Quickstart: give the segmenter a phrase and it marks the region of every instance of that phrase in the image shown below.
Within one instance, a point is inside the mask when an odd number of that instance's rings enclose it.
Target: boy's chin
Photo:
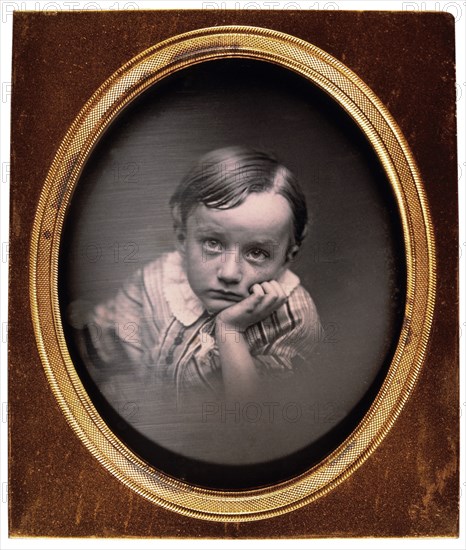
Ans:
[[[231,306],[235,304],[235,302],[229,301],[216,301],[218,300],[213,301],[209,300],[210,301],[204,301],[203,304],[207,312],[212,315],[217,314]]]
[[[210,306],[205,306],[206,311],[210,314],[213,315],[215,315],[219,313],[225,309],[227,309],[228,305],[220,306],[212,306],[208,305]]]

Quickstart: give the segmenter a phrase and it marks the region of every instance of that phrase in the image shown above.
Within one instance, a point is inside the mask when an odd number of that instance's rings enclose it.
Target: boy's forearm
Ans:
[[[220,323],[216,324],[216,338],[224,383],[226,396],[227,400],[242,401],[248,400],[256,396],[260,381],[256,370],[256,366],[250,353],[248,344],[244,333],[238,330]]]

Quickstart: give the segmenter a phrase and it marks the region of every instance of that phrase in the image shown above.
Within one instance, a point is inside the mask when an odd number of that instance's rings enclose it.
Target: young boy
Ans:
[[[176,390],[177,399],[197,389],[231,400],[247,400],[254,396],[269,378],[286,377],[307,364],[319,330],[319,321],[315,305],[295,274],[288,269],[305,236],[308,219],[304,195],[291,172],[267,154],[241,147],[231,147],[213,151],[205,156],[178,186],[170,202],[174,222],[177,250],[163,255],[137,271],[107,303],[97,306],[87,320],[88,336],[87,348],[90,358],[97,370],[131,373],[149,384]]]

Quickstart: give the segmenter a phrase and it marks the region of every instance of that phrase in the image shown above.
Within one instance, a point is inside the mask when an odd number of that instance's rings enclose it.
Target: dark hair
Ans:
[[[284,197],[289,203],[293,215],[294,244],[300,246],[305,236],[308,220],[306,201],[301,188],[293,174],[270,154],[244,147],[237,146],[214,150],[204,155],[178,186],[170,200],[170,205],[176,229],[184,229],[190,212],[195,205],[202,204],[209,208],[226,209],[234,207],[242,203],[250,193],[272,191]]]

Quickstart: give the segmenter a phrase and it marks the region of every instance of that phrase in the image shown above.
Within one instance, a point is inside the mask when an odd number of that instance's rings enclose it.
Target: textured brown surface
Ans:
[[[371,12],[181,11],[159,12],[40,13],[15,13],[13,78],[9,359],[10,481],[10,536],[228,537],[456,536],[458,527],[458,395],[457,240],[454,55],[454,20],[448,14]],[[298,36],[322,48],[346,64],[370,86],[390,110],[406,136],[422,173],[430,203],[438,250],[438,288],[437,307],[428,357],[415,391],[389,435],[374,454],[352,477],[325,497],[294,512],[273,519],[243,524],[212,523],[187,518],[154,506],[121,484],[96,462],[68,426],[47,384],[35,344],[28,302],[28,255],[33,218],[42,185],[62,137],[86,100],[109,75],[142,50],[166,38],[192,29],[227,24],[244,24],[271,28]]]

